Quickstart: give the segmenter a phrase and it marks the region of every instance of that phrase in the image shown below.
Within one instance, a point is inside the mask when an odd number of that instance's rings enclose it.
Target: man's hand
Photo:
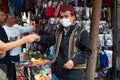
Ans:
[[[63,67],[66,69],[72,69],[74,66],[74,64],[72,60],[70,60],[66,62]]]
[[[25,42],[32,42],[36,41],[40,39],[40,38],[41,37],[36,34],[30,34],[30,35],[23,37],[26,38],[27,41]]]

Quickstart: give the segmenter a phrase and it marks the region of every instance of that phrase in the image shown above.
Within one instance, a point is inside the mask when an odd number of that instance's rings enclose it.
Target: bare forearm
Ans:
[[[22,39],[12,42],[6,43],[2,43],[4,42],[0,41],[1,47],[0,46],[0,51],[4,51],[5,52],[16,47],[21,45],[27,42],[27,39],[26,38],[22,38]]]
[[[2,58],[6,55],[6,51],[10,50],[25,43],[30,42],[36,41],[36,40],[41,38],[36,34],[30,34],[30,35],[23,37],[23,38],[13,42],[5,43],[0,40],[0,58]]]

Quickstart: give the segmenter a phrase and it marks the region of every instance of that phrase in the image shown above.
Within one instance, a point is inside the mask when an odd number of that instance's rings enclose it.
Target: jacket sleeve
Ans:
[[[48,36],[41,36],[41,38],[39,42],[37,43],[43,46],[44,47],[49,47],[55,44],[55,35],[50,35]]]
[[[73,60],[74,64],[82,64],[86,63],[87,60],[92,52],[91,49],[90,41],[88,33],[86,30],[84,30],[81,35],[80,41],[78,43],[79,47],[81,51],[80,54],[76,55],[72,60]]]

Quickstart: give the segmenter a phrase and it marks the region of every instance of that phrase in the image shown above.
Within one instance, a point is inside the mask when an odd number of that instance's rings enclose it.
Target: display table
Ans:
[[[51,61],[49,60],[43,60],[43,62],[39,62],[41,61],[37,62],[39,61],[33,62],[29,60],[25,60],[25,61],[16,62],[15,64],[16,68],[16,76],[17,80],[51,80]]]

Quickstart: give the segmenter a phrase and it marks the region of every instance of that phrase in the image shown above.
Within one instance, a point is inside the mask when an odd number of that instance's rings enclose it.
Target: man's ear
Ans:
[[[74,20],[76,19],[75,15],[73,16]]]
[[[72,18],[74,20],[77,18],[73,15]]]

